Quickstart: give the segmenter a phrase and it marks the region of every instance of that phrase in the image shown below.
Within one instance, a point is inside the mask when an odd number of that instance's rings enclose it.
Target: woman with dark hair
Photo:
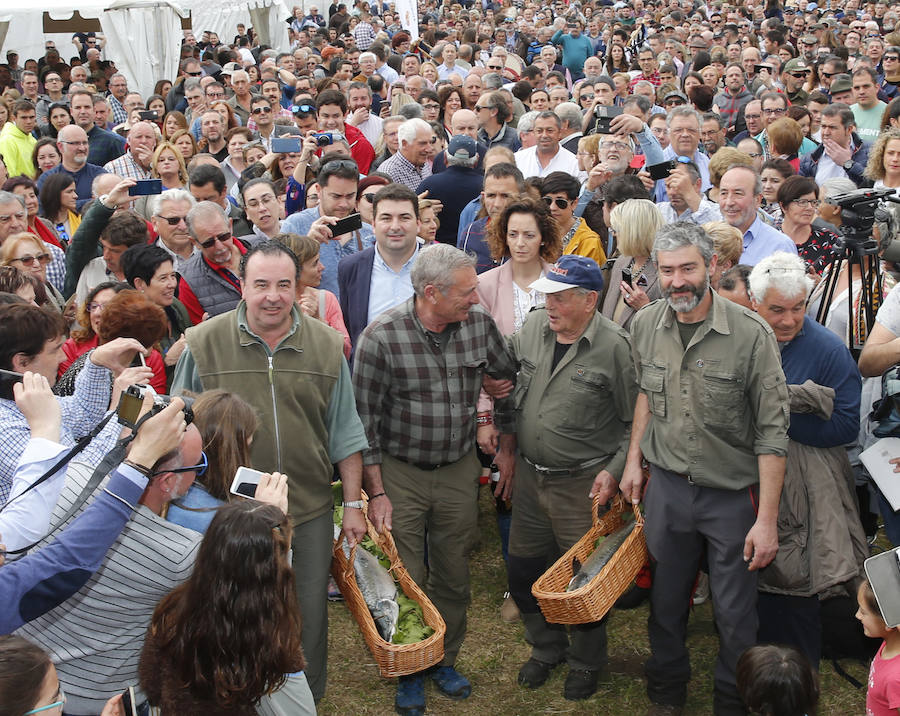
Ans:
[[[74,395],[75,381],[88,355],[87,350],[98,345],[102,345],[120,337],[134,338],[147,348],[153,347],[165,336],[167,328],[166,316],[162,309],[136,291],[124,290],[118,293],[102,308],[95,345],[87,347],[71,364],[54,387],[54,393],[60,396]],[[149,383],[158,394],[166,394],[166,374],[163,359],[159,351],[155,347],[143,361],[153,374]]]
[[[624,46],[618,42],[613,42],[608,45],[605,61],[605,67],[607,72],[610,76],[620,72],[628,73],[630,68]]]
[[[159,348],[165,358],[165,364],[170,377],[178,360],[186,345],[183,334],[192,324],[186,308],[175,296],[178,279],[174,266],[171,254],[161,247],[142,243],[129,247],[121,256],[120,263],[127,282],[155,304],[164,310],[167,320],[167,333],[159,340]]]
[[[81,217],[76,208],[77,196],[75,179],[68,173],[60,172],[47,177],[42,186],[40,199],[41,215],[49,221],[54,227],[61,240],[67,244],[71,239],[81,222]]]
[[[702,76],[697,71],[689,71],[684,77],[682,81],[682,91],[690,98],[690,90],[697,86],[700,86],[704,84]]]
[[[215,515],[200,546],[192,575],[162,600],[155,610],[143,647],[139,669],[140,682],[151,706],[160,706],[163,714],[225,714],[255,716],[259,700],[297,681],[307,691],[304,707],[291,713],[315,713],[315,708],[303,676],[296,676],[305,666],[301,645],[301,620],[290,557],[292,527],[289,517],[278,507],[253,501],[236,501],[223,506]]]
[[[833,251],[840,238],[831,231],[812,226],[812,222],[816,217],[819,204],[817,183],[810,177],[791,176],[784,180],[777,192],[776,199],[781,207],[784,217],[780,230],[791,238],[797,246],[799,256],[805,260],[809,269],[819,275],[834,259]]]
[[[223,124],[226,131],[234,128],[240,126],[240,122],[234,112],[233,108],[224,100],[217,100],[210,105],[210,109],[219,113],[222,118]]]
[[[374,220],[373,215],[374,197],[381,188],[391,183],[391,179],[387,175],[375,173],[377,174],[370,174],[365,178],[360,180],[357,191],[357,210],[360,214],[363,222],[372,225]]]
[[[61,162],[61,155],[56,144],[56,140],[50,137],[42,137],[35,145],[32,155],[32,162],[36,169],[35,181],[37,181],[42,174],[58,166]]]
[[[174,83],[166,79],[161,79],[156,82],[152,93],[161,97],[165,101],[166,98]]]
[[[701,50],[692,55],[691,70],[693,72],[701,73],[703,69],[711,64],[711,58],[709,52]],[[702,81],[702,74],[701,79]]]
[[[783,219],[782,211],[777,199],[777,191],[785,179],[796,174],[792,165],[784,159],[780,158],[767,160],[762,166],[761,171],[762,192],[763,198],[761,209],[774,220],[776,227],[780,226]]]
[[[60,129],[74,123],[67,104],[61,103],[52,103],[48,110],[48,124],[42,129],[43,135],[56,139]]]
[[[204,534],[216,513],[216,509],[231,500],[230,486],[238,467],[250,465],[250,447],[259,423],[258,417],[252,407],[238,395],[221,389],[204,391],[193,402],[194,424],[202,436],[203,450],[207,457],[208,466],[203,475],[197,478],[185,496],[170,504],[166,520]]]
[[[162,120],[166,113],[165,102],[164,98],[158,94],[152,94],[146,99],[145,108],[148,111],[153,111],[157,112],[157,119],[152,121],[158,126],[161,126]]]
[[[26,302],[41,306],[46,302],[46,292],[43,283],[31,275],[13,266],[0,266],[0,293],[14,294]]]
[[[107,281],[94,286],[89,292],[84,303],[77,307],[76,314],[76,320],[80,328],[73,330],[70,336],[63,344],[62,349],[66,357],[58,366],[58,377],[62,376],[71,365],[80,355],[97,346],[99,341],[98,334],[102,312],[108,302],[119,292],[129,288],[129,284],[111,281]]]
[[[451,122],[453,114],[458,110],[467,108],[466,102],[461,89],[452,85],[443,85],[438,92],[438,102],[440,106],[439,115],[439,120],[445,129],[447,134],[451,135]]]
[[[705,83],[692,87],[687,93],[688,97],[691,103],[698,112],[703,113],[712,111],[713,101],[716,94],[716,90]]]

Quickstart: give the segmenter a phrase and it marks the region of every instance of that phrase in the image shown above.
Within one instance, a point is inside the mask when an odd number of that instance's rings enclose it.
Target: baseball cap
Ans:
[[[242,69],[240,65],[236,62],[229,62],[224,65],[221,70],[219,74],[231,76],[235,72]]]
[[[852,80],[849,74],[838,74],[833,78],[829,90],[832,95],[839,93],[850,91],[852,90]]]
[[[809,71],[812,69],[810,67],[803,59],[795,58],[788,61],[784,66],[782,71],[790,73],[792,72]]]
[[[477,156],[477,145],[474,139],[467,135],[454,135],[451,139],[447,150],[447,154],[458,159],[471,159]]]
[[[547,272],[544,276],[531,283],[529,287],[547,294],[554,293],[577,287],[581,287],[589,290],[602,291],[604,284],[601,270],[598,264],[592,258],[576,255],[563,255]]]

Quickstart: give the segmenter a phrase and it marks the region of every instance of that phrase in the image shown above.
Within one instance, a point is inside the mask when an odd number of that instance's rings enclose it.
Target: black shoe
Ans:
[[[563,695],[565,699],[574,701],[587,699],[595,693],[598,684],[599,674],[599,670],[589,670],[573,669],[571,667],[565,682]]]
[[[650,589],[634,585],[617,600],[613,606],[617,609],[632,609],[636,608],[649,598],[650,594]]]
[[[520,668],[517,679],[517,683],[521,686],[534,689],[543,685],[548,679],[550,674],[557,664],[551,664],[543,662],[533,658],[531,658]]]

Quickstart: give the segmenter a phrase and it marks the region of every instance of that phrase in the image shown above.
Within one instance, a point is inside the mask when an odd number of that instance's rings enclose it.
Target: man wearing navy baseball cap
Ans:
[[[500,433],[499,450],[494,460],[501,472],[499,489],[505,494],[515,481],[508,563],[510,590],[521,613],[532,653],[518,673],[518,683],[525,688],[541,687],[557,664],[567,661],[569,666],[563,694],[569,700],[587,699],[595,692],[601,671],[607,663],[606,620],[566,628],[546,623],[530,588],[551,563],[578,540],[592,524],[592,497],[597,494],[603,503],[615,495],[626,457],[637,386],[628,333],[597,312],[599,296],[604,284],[600,268],[592,258],[566,254],[529,288],[546,294],[546,307],[532,310],[520,331],[509,340],[519,367],[516,389],[511,397],[496,402],[494,420]]]

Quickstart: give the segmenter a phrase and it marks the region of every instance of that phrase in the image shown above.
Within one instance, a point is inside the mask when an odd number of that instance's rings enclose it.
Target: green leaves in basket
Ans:
[[[429,637],[434,633],[434,629],[425,624],[422,607],[416,602],[401,592],[398,592],[397,600],[399,607],[399,615],[397,629],[391,641],[396,644],[410,644],[419,642]]]

